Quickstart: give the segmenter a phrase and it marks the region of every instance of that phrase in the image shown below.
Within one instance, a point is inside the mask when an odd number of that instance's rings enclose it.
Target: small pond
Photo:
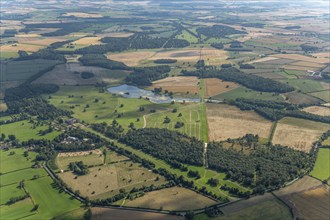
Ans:
[[[138,88],[139,87],[124,84],[119,86],[113,87],[111,87],[107,89],[109,93],[114,94],[121,95],[126,98],[138,98],[142,97],[144,98],[148,98],[151,102],[160,104],[161,103],[169,103],[173,101],[178,102],[184,102],[182,101],[189,102],[199,102],[202,100],[198,98],[180,98],[174,97],[172,98],[168,96],[155,94],[154,92]]]

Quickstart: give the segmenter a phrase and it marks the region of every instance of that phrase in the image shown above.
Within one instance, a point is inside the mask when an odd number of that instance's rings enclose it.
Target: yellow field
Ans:
[[[330,50],[329,52],[317,53],[313,53],[312,55],[318,58],[328,58],[329,60],[330,56]]]
[[[308,152],[312,149],[313,144],[323,133],[329,129],[329,125],[324,123],[316,122],[308,120],[287,117],[280,120],[277,125],[272,141],[274,144],[278,144],[291,147],[297,150]]]
[[[284,65],[283,68],[289,70],[297,70],[306,71],[310,70],[315,71],[319,70],[319,68],[315,67],[299,66],[295,65],[288,64],[290,65]]]
[[[49,37],[42,39],[41,39],[37,37],[20,37],[18,40],[19,43],[22,44],[30,44],[43,46],[47,46],[53,43],[58,42],[64,41],[67,39],[63,38]]]
[[[72,16],[82,18],[99,18],[103,17],[102,15],[98,14],[91,13],[75,12],[71,12],[69,13],[63,14],[63,16]]]
[[[0,51],[3,52],[17,52],[21,50],[29,52],[35,52],[43,48],[43,46],[36,45],[32,45],[24,44],[16,43],[18,44],[4,45],[0,46]]]
[[[303,61],[299,61],[297,62],[291,63],[291,65],[298,66],[302,66],[309,67],[320,68],[325,66],[319,63],[311,62]]]
[[[171,92],[178,93],[184,93],[188,92],[191,94],[195,94],[195,93],[199,94],[200,89],[199,85],[200,81],[197,77],[187,76],[177,76],[175,77],[168,77],[164,79],[158,80],[153,82],[153,84],[151,88],[161,88],[164,90],[162,91],[167,90]]]
[[[147,193],[142,197],[132,200],[126,200],[123,206],[134,207],[139,207],[155,209],[172,210],[192,210],[216,204],[216,202],[195,192],[185,188],[179,187],[173,187],[171,188],[163,189]]]
[[[229,138],[238,138],[243,136],[246,134],[258,134],[262,138],[268,138],[270,133],[272,122],[269,121],[263,118],[256,113],[252,111],[242,111],[236,107],[223,104],[214,104],[206,103],[206,110],[207,118],[209,133],[209,141],[220,141],[225,140]]]
[[[86,37],[79,39],[73,42],[73,44],[84,45],[98,45],[103,43],[101,42],[100,41],[101,37]]]
[[[121,38],[132,36],[133,34],[134,33],[119,32],[112,32],[114,33],[109,33],[99,34],[99,36],[106,37],[123,37]]]
[[[266,56],[268,57],[265,57],[255,60],[248,62],[248,64],[258,63],[263,62],[274,60],[280,59],[275,57],[270,56]]]
[[[330,116],[330,108],[326,107],[316,106],[309,106],[311,107],[307,107],[303,109],[303,111],[318,115],[323,116]]]
[[[329,61],[329,59],[325,58],[316,58],[302,55],[298,54],[275,54],[277,55],[272,55],[272,57],[278,58],[291,59],[296,60],[309,62],[324,63],[328,63]]]
[[[113,60],[122,62],[129,66],[137,66],[139,65],[141,61],[146,60],[151,57],[156,53],[152,51],[137,51],[135,52],[126,52],[120,53],[108,54],[107,58]]]
[[[233,82],[229,82],[221,80],[217,78],[207,78],[209,79],[204,79],[205,97],[211,97],[231,90],[236,88],[240,86],[239,84]]]

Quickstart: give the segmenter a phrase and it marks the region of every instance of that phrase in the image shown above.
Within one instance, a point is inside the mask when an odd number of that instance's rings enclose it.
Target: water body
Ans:
[[[120,95],[126,98],[138,98],[142,97],[144,98],[148,98],[151,102],[159,104],[162,103],[171,103],[172,101],[179,102],[201,102],[201,99],[197,98],[180,98],[174,97],[172,98],[168,96],[155,94],[154,92],[138,88],[138,87],[125,84],[115,87],[111,87],[107,89],[109,93],[114,94]]]

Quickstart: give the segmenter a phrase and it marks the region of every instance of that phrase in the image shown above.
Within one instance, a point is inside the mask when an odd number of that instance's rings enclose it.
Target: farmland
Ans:
[[[205,97],[212,97],[217,95],[223,93],[227,92],[236,88],[240,86],[237,83],[229,82],[224,81],[217,78],[210,78],[204,80],[205,87]]]
[[[176,187],[171,187],[173,188],[164,189],[148,193],[144,196],[133,200],[126,200],[122,205],[130,207],[139,207],[155,209],[170,210],[192,210],[215,204],[217,203],[210,199],[190,190],[184,188]]]
[[[229,138],[236,138],[241,137],[248,133],[254,134],[258,134],[262,138],[267,139],[269,136],[272,123],[269,121],[263,118],[254,112],[244,112],[233,106],[226,105],[222,104],[207,104],[206,112],[207,116],[209,135],[209,140],[225,140]]]
[[[330,149],[326,148],[320,148],[318,151],[318,153],[316,161],[313,169],[310,175],[323,181],[324,180],[326,180],[330,178]]]
[[[324,116],[330,116],[330,108],[326,107],[316,106],[312,106],[308,107],[303,109],[303,110],[310,113],[319,115]]]
[[[312,148],[314,143],[323,133],[329,129],[329,127],[327,124],[301,119],[291,118],[287,117],[289,118],[284,118],[279,121],[276,128],[272,141],[275,144],[279,144],[291,147],[297,150],[300,150],[305,152],[309,152]]]

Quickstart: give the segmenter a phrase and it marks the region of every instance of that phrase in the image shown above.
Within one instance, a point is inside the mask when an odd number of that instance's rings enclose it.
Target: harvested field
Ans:
[[[59,153],[56,162],[59,168],[63,170],[68,170],[68,165],[72,162],[83,161],[86,165],[90,166],[91,165],[100,165],[104,164],[104,155],[103,155],[101,150],[93,150],[91,151],[72,152],[68,153]]]
[[[223,104],[212,104],[208,103],[206,110],[207,118],[209,133],[209,141],[220,141],[225,140],[229,138],[238,138],[243,136],[248,133],[254,134],[258,134],[262,138],[268,138],[270,133],[272,122],[269,121],[263,118],[256,113],[252,111],[241,111],[236,107]]]
[[[259,59],[248,62],[248,64],[258,63],[263,62],[275,60],[280,59],[275,57],[269,56],[268,57],[264,57]]]
[[[142,197],[132,200],[126,200],[123,206],[134,207],[140,207],[153,209],[174,210],[192,210],[197,209],[216,204],[216,202],[195,192],[185,188],[177,187],[170,188],[164,189],[147,193]]]
[[[140,62],[144,60],[146,60],[156,54],[152,51],[137,51],[135,52],[128,52],[118,53],[108,54],[107,58],[113,60],[122,62],[129,66],[136,66],[140,65]]]
[[[316,71],[320,69],[318,67],[314,67],[302,66],[294,65],[288,64],[290,65],[284,65],[283,68],[286,69],[290,70],[294,70],[309,71],[307,70]]]
[[[93,13],[76,12],[69,12],[71,13],[66,13],[62,15],[65,16],[72,16],[80,18],[99,18],[103,17],[102,15]]]
[[[227,51],[215,49],[216,48],[202,48],[201,53],[201,59],[204,59],[207,65],[215,65],[213,66],[220,65],[226,63],[230,62],[226,60],[227,56],[228,58]]]
[[[88,155],[93,154],[101,155],[102,153],[102,151],[98,149],[96,150],[85,151],[75,152],[70,152],[60,153],[59,152],[58,157],[71,157],[84,156]]]
[[[8,45],[10,44],[0,46],[0,51],[3,52],[17,52],[21,50],[29,52],[35,52],[43,48],[43,46],[38,45],[34,45],[24,44],[16,43],[18,44],[14,44]]]
[[[142,167],[138,164],[130,161],[126,161],[124,162],[120,162],[113,164],[89,168],[90,173],[86,175],[81,176],[77,176],[71,172],[64,172],[59,175],[61,179],[65,182],[72,188],[80,191],[81,195],[90,197],[91,198],[107,198],[114,195],[119,193],[119,189],[124,189],[128,191],[135,187],[138,188],[142,187],[142,185],[160,185],[164,183],[165,179]],[[159,180],[155,179],[159,176]]]
[[[98,45],[103,43],[101,42],[100,41],[101,37],[85,37],[80,39],[79,39],[71,43],[74,43],[72,44],[85,45]]]
[[[103,33],[98,35],[98,36],[105,37],[121,37],[123,38],[128,37],[133,35],[133,33],[119,32],[112,32],[114,33],[108,32],[110,33]]]
[[[161,220],[184,220],[184,218],[179,216],[169,215],[157,213],[138,211],[127,210],[123,209],[109,208],[99,208],[96,207],[92,208],[92,220],[114,220],[112,219],[121,220],[131,220],[133,215],[135,220],[156,220],[154,219]]]
[[[309,106],[311,107],[307,107],[303,109],[303,111],[318,115],[323,116],[330,116],[330,108],[326,107],[316,106]]]
[[[229,91],[236,88],[240,86],[239,84],[233,82],[229,82],[221,80],[217,78],[207,78],[209,79],[204,79],[205,95],[207,97],[211,97],[219,94],[225,92]]]
[[[303,61],[299,61],[297,62],[291,63],[291,65],[298,66],[311,67],[316,68],[320,68],[325,66],[319,63],[311,62]]]
[[[151,88],[161,88],[164,90],[162,91],[167,90],[174,93],[185,93],[189,92],[191,94],[195,94],[195,93],[199,94],[200,90],[200,86],[199,85],[200,81],[197,77],[185,76],[177,76],[175,77],[168,77],[164,79],[158,80],[153,82],[153,84]]]
[[[328,58],[329,60],[330,56],[330,51],[328,52],[314,53],[312,55],[318,58]]]
[[[48,46],[53,43],[58,42],[64,41],[68,39],[63,38],[59,38],[51,37],[41,39],[37,37],[20,37],[18,40],[19,43],[22,44],[30,44],[44,46]]]
[[[296,150],[305,151],[303,152],[309,153],[312,148],[313,143],[326,131],[329,129],[329,125],[324,123],[316,122],[302,119],[286,117],[280,120],[277,125],[274,134],[272,142],[275,144],[279,144],[281,145],[288,146]]]
[[[302,55],[298,54],[275,54],[277,55],[272,55],[272,57],[279,58],[290,59],[294,60],[310,62],[321,63],[328,63],[329,61],[329,59],[325,58],[316,58]]]

